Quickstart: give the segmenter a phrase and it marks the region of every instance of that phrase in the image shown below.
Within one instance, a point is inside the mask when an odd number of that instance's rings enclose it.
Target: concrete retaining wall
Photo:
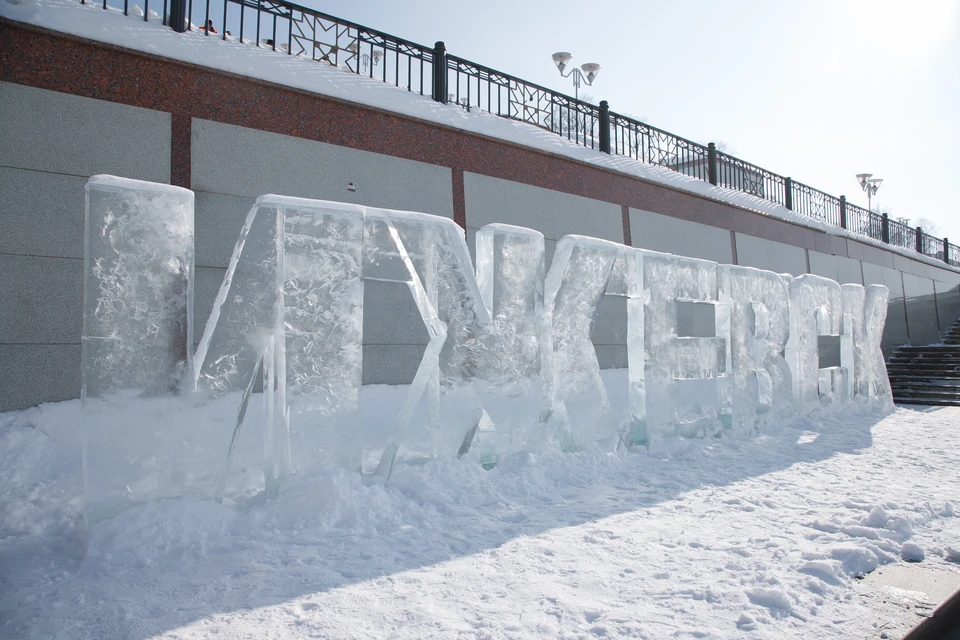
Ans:
[[[83,186],[88,176],[101,172],[170,184],[178,144],[189,144],[189,185],[196,193],[196,339],[201,333],[242,224],[256,196],[266,193],[344,201],[389,208],[421,211],[457,219],[464,224],[471,253],[476,229],[494,221],[535,228],[546,236],[548,264],[557,240],[566,234],[582,234],[620,242],[629,237],[633,246],[800,275],[809,272],[846,282],[886,284],[892,291],[883,346],[886,352],[903,343],[923,344],[936,341],[960,314],[960,275],[953,269],[936,267],[864,243],[828,235],[725,205],[735,218],[711,217],[715,202],[673,190],[669,198],[653,197],[665,188],[622,175],[605,200],[544,186],[444,165],[441,152],[433,163],[194,117],[185,119],[189,136],[179,142],[171,113],[14,83],[0,82],[0,213],[4,220],[0,251],[0,411],[78,397],[83,253]],[[405,286],[370,281],[365,292],[364,382],[402,384],[412,379],[427,338]],[[600,361],[604,367],[625,367],[625,300],[606,297],[593,335]],[[573,161],[541,154],[569,170]],[[630,205],[639,199],[653,202],[646,209]],[[590,193],[590,186],[575,185],[569,190]],[[503,142],[503,154],[519,153]]]

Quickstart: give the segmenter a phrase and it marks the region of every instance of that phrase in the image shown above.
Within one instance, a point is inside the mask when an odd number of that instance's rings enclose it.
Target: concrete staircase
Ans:
[[[960,319],[958,319],[944,338],[943,343],[925,346],[900,346],[886,363],[894,400],[898,404],[931,405],[945,405],[960,406]]]

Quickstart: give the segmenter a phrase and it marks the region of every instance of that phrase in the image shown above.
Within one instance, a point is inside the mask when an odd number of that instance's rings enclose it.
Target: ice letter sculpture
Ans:
[[[782,356],[789,332],[789,303],[787,282],[778,274],[748,267],[721,265],[719,273],[720,298],[730,311],[730,339],[728,343],[728,355],[732,388],[732,428],[739,433],[749,433],[759,427],[765,419],[780,416],[792,409],[792,384],[789,366]]]
[[[644,301],[642,320],[642,342],[633,340],[633,329],[629,329],[631,349],[643,348],[644,360],[643,408],[646,417],[633,425],[630,441],[634,444],[653,444],[669,435],[712,435],[730,426],[730,392],[727,349],[730,330],[728,305],[719,300],[717,263],[648,251],[634,250]],[[631,313],[631,326],[638,321]]]
[[[437,309],[440,286],[439,263],[443,260],[457,260],[447,254],[459,248],[446,233],[450,230],[437,222],[443,219],[424,214],[395,212],[392,216],[381,210],[366,209],[364,225],[363,278],[406,284],[427,330],[428,344],[374,472],[376,479],[387,480],[402,444],[411,439],[410,429],[420,430],[412,435],[419,453],[427,457],[436,457],[442,447],[438,418],[440,398],[440,356],[447,339],[447,325],[440,320]]]
[[[613,419],[605,387],[600,375],[600,367],[591,338],[601,299],[610,290],[623,292],[634,283],[635,273],[627,273],[626,262],[627,248],[617,243],[579,236],[566,236],[558,242],[545,285],[545,306],[547,310],[547,332],[544,346],[547,365],[548,422],[555,431],[563,450],[573,450],[598,443],[615,446],[619,427]]]
[[[770,419],[853,403],[890,408],[891,392],[880,347],[888,292],[880,286],[843,285],[811,274],[797,277],[631,248],[618,243],[579,236],[561,237],[547,274],[542,233],[499,223],[477,231],[475,272],[462,229],[451,220],[429,215],[270,195],[260,197],[247,217],[195,355],[192,359],[193,193],[176,187],[98,176],[87,184],[82,386],[88,512],[97,520],[145,499],[197,493],[223,498],[230,476],[260,466],[249,459],[263,462],[262,488],[272,496],[290,471],[305,464],[328,464],[361,471],[367,479],[386,481],[398,459],[468,458],[490,468],[505,455],[554,441],[564,450],[625,445],[653,446],[668,437],[752,433]],[[364,281],[405,284],[429,338],[414,377],[385,430],[368,442],[362,410]],[[592,337],[603,296],[626,298],[626,359],[626,395],[606,388]],[[257,429],[241,428],[249,412]]]
[[[353,468],[359,468],[361,448],[357,423],[360,397],[363,294],[362,272],[363,210],[359,207],[269,195],[259,198],[247,217],[198,348],[195,377],[197,390],[215,397],[231,392],[240,393],[238,417],[232,433],[223,443],[228,452],[216,495],[221,497],[238,433],[260,370],[264,403],[265,487],[272,494],[291,468],[291,431],[314,444],[313,451],[329,455]]]
[[[422,214],[367,208],[366,213],[364,278],[407,283],[431,338],[395,426],[373,475],[377,480],[386,480],[402,445],[406,455],[417,458],[448,456],[470,457],[487,466],[495,464],[499,456],[519,449],[530,436],[529,431],[541,407],[538,379],[541,374],[542,290],[544,254],[542,233],[507,225],[490,225],[477,232],[477,273],[475,277],[462,229],[451,220]],[[498,400],[505,395],[510,397],[505,403]]]
[[[889,292],[885,286],[871,285],[865,289],[859,284],[843,284],[842,289],[845,316],[850,318],[853,333],[852,358],[854,365],[853,388],[856,399],[861,403],[875,402],[886,408],[893,408],[892,393],[883,355],[881,349],[882,332],[886,316]]]
[[[125,412],[125,399],[161,397],[177,389],[191,364],[194,254],[194,193],[181,188],[107,176],[94,176],[86,183],[83,326],[81,340],[81,398],[84,421],[84,463],[88,513],[95,521],[121,508],[125,504],[168,495],[167,482],[183,462],[160,427],[133,412]],[[116,455],[106,459],[108,450]]]
[[[793,279],[789,285],[790,305],[790,336],[785,351],[793,376],[794,399],[801,411],[806,412],[823,404],[848,402],[852,396],[853,368],[851,343],[852,329],[849,316],[845,317],[842,291],[839,284],[829,279],[813,275],[804,275]],[[820,357],[822,351],[819,339],[824,336],[839,337],[839,365],[821,367]]]
[[[471,455],[484,464],[495,463],[500,456],[531,446],[542,438],[536,422],[543,409],[543,350],[545,324],[544,297],[545,244],[543,235],[539,231],[503,224],[492,224],[482,227],[476,234],[476,276],[483,303],[489,311],[490,322],[473,343],[477,346],[477,366],[473,382],[483,409],[470,449]],[[469,331],[453,333],[452,338],[460,345],[467,346],[473,337]],[[470,371],[461,371],[465,379],[469,377]]]

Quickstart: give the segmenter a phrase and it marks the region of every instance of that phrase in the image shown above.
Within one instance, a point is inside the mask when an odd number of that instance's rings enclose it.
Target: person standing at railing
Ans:
[[[211,33],[216,34],[217,32],[213,25],[212,19],[208,19],[206,25],[203,30],[209,33]]]

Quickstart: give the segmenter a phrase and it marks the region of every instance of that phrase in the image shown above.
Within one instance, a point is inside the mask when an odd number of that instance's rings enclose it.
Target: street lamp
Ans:
[[[358,57],[363,68],[363,73],[366,74],[371,62],[371,55],[364,53]],[[375,68],[378,64],[383,54],[383,51],[379,49],[372,49],[372,63]],[[347,48],[348,51],[355,55],[357,55],[359,51],[358,43],[354,40]]]
[[[573,76],[573,84],[575,88],[575,98],[579,99],[578,92],[582,81],[590,86],[600,70],[600,65],[596,63],[584,63],[580,68],[574,67],[566,74],[564,72],[573,55],[568,52],[556,52],[552,57],[562,77],[566,77]]]
[[[868,210],[872,212],[872,196],[875,195],[883,179],[872,178],[873,174],[867,173],[856,174],[856,177],[861,187],[868,194]]]

